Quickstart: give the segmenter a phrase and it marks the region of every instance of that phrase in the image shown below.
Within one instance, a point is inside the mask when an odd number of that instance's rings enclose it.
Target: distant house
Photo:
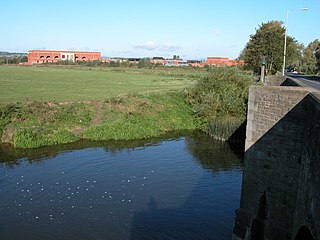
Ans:
[[[128,62],[130,63],[134,63],[132,64],[137,63],[135,64],[140,63],[138,62],[142,59],[140,58],[128,58]]]
[[[201,64],[202,66],[206,65],[217,66],[233,66],[244,65],[244,61],[240,60],[230,60],[229,58],[217,57],[208,57],[206,62],[202,62]]]
[[[190,66],[201,66],[202,61],[198,60],[187,60],[187,64]]]
[[[115,58],[102,57],[101,60],[101,62],[108,63],[113,62],[117,62],[121,63],[124,62],[128,62],[128,59],[126,58],[115,57]]]
[[[81,61],[88,61],[101,60],[101,53],[99,52],[87,52],[75,51],[45,50],[30,50],[28,53],[28,63],[31,64],[50,62],[66,61],[67,60],[72,62]]]
[[[154,64],[159,64],[164,65],[168,62],[162,57],[154,57],[149,61]]]
[[[165,65],[166,66],[188,66],[188,65],[187,61],[175,59],[169,59],[165,60],[167,61]]]

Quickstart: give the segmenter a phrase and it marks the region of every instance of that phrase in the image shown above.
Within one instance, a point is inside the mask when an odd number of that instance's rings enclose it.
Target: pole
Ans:
[[[286,16],[285,31],[284,46],[283,63],[282,72],[282,76],[286,75],[285,74],[286,60],[287,41],[288,25],[288,20],[289,12],[301,10],[308,10],[308,8],[298,8],[300,9],[287,10],[286,12]]]
[[[288,24],[288,20],[289,10],[287,10],[286,15],[285,33],[284,44],[284,48],[283,61],[282,76],[286,75],[285,74],[286,59],[286,55],[287,41],[287,36]]]
[[[261,83],[264,83],[265,67],[264,63],[261,67],[261,71],[260,80]]]

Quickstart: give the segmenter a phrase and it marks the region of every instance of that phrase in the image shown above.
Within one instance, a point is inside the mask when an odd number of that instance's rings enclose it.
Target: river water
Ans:
[[[14,150],[1,146],[0,151],[0,240],[18,240],[89,239],[125,240],[156,239],[215,239],[220,240],[231,239],[235,210],[239,207],[242,176],[242,157],[227,144],[213,140],[202,134],[184,134],[164,138],[145,141],[120,143],[96,142],[81,142],[74,144],[34,150]]]

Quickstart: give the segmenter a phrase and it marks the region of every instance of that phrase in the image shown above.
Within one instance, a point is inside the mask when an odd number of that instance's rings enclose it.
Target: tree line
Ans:
[[[27,56],[22,56],[12,57],[4,56],[0,56],[0,65],[9,64],[17,64],[25,62],[27,62]]]
[[[262,23],[256,30],[255,34],[250,35],[250,39],[240,54],[238,59],[246,61],[246,68],[255,72],[259,72],[262,63],[262,59],[265,59],[266,70],[268,74],[274,74],[282,70],[283,63],[284,45],[285,29],[282,22],[278,21],[271,21],[266,23]],[[287,70],[293,69],[306,74],[315,74],[320,71],[320,43],[319,39],[316,39],[310,43],[306,47],[291,36],[287,36],[286,65]]]

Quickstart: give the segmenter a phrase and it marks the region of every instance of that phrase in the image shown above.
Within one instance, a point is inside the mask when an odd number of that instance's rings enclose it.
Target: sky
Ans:
[[[237,58],[251,36],[261,24],[273,20],[286,21],[286,11],[301,8],[308,8],[307,11],[293,11],[289,13],[288,34],[306,46],[312,41],[320,38],[320,0],[214,0],[93,0],[0,0],[0,51],[17,52],[27,52],[32,49],[94,51],[100,51],[104,57],[148,57],[161,56],[167,58],[177,55],[185,59],[204,59],[209,56],[214,57],[227,57],[231,59]]]

